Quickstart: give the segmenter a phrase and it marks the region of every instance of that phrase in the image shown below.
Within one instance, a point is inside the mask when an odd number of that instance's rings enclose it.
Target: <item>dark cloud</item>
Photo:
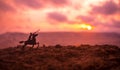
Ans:
[[[14,0],[15,4],[18,5],[26,6],[34,9],[45,8],[47,6],[59,7],[63,7],[64,5],[68,4],[68,0],[44,0],[46,1],[42,0]]]
[[[94,21],[94,17],[87,15],[89,16],[77,16],[76,18],[86,22],[90,22]]]
[[[48,19],[48,20],[56,22],[67,22],[68,20],[67,16],[64,15],[60,13],[56,12],[51,12],[53,13],[48,13],[48,17],[47,15]]]
[[[110,28],[116,28],[120,29],[120,21],[118,20],[109,20],[111,21],[103,22],[105,23],[98,21],[100,22],[96,21],[92,23],[97,24],[94,26],[102,26],[106,28],[107,26],[110,30]]]
[[[85,23],[90,24],[94,26],[96,26],[101,22],[99,21],[100,22],[96,21],[98,19],[93,15],[79,15],[81,16],[77,16],[76,19],[82,21],[78,23]]]
[[[68,4],[68,0],[48,0],[48,2],[53,4],[54,5],[59,6],[63,6],[67,4]]]
[[[109,15],[117,13],[119,10],[120,12],[119,7],[119,5],[112,1],[108,1],[101,6],[93,6],[92,11],[93,13],[97,13],[100,14]]]
[[[120,20],[112,20],[112,22],[110,23],[114,24],[110,26],[117,28],[120,28]]]
[[[5,12],[10,11],[14,11],[15,9],[10,5],[4,2],[4,0],[0,0],[0,12],[3,11]]]
[[[41,2],[37,0],[14,0],[16,4],[22,5],[35,9],[41,8],[43,6]]]

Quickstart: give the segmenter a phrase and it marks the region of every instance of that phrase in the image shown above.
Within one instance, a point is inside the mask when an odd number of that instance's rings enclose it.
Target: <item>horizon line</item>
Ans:
[[[98,31],[94,32],[82,31],[78,32],[76,31],[48,31],[50,32],[44,31],[46,32],[37,32],[40,33],[116,33],[120,34],[119,32],[98,32],[100,31],[96,32]],[[1,34],[14,33],[20,33],[27,34],[31,32],[3,32],[5,33],[0,33],[1,36]]]

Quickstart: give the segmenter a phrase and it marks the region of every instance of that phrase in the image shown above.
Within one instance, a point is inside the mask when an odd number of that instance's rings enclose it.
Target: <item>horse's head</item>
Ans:
[[[38,34],[33,34],[33,38],[34,37],[38,36]]]

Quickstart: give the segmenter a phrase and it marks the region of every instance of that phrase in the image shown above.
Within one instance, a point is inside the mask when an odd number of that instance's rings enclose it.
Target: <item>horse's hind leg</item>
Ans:
[[[25,44],[22,46],[22,50],[24,50],[24,48],[25,48],[27,44]]]

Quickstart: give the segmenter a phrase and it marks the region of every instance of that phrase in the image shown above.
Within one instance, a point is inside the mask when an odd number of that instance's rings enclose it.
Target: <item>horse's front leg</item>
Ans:
[[[37,48],[39,48],[39,42],[36,44],[38,45]]]
[[[34,45],[34,43],[32,46],[33,49]]]

